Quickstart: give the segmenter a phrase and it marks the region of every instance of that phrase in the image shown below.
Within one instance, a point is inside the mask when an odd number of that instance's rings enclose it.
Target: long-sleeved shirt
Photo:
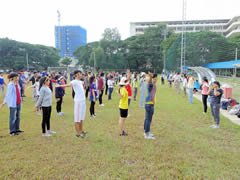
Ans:
[[[52,92],[50,88],[46,86],[42,86],[40,90],[40,95],[38,100],[36,104],[36,106],[37,108],[42,107],[50,107],[52,104]]]
[[[8,105],[9,109],[10,107],[15,108],[17,107],[17,95],[16,88],[15,84],[11,81],[11,83],[10,81],[7,87],[7,93],[4,100],[4,104],[6,103]],[[20,91],[21,91],[20,85],[18,84],[17,84],[19,92]]]

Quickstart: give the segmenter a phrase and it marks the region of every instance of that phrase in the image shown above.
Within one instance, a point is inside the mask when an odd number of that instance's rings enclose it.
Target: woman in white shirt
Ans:
[[[108,86],[108,100],[111,100],[111,96],[113,91],[114,85],[114,83],[113,76],[111,75],[107,82]]]

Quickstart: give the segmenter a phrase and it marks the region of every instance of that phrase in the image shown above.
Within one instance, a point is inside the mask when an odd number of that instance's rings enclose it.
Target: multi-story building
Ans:
[[[130,23],[130,36],[134,36],[136,35],[143,34],[145,29],[151,27],[155,27],[159,24],[166,24],[167,28],[167,29],[172,30],[177,33],[181,33],[184,29],[185,32],[192,32],[207,31],[211,31],[223,34],[225,37],[229,37],[238,33],[240,33],[240,16],[237,16],[231,19],[208,20],[188,20],[183,23],[182,21],[170,21],[150,22],[134,22]]]
[[[71,57],[75,56],[73,54],[75,50],[81,46],[86,44],[87,42],[87,31],[83,28],[79,26],[55,26],[55,47],[60,50],[60,56],[63,57]]]

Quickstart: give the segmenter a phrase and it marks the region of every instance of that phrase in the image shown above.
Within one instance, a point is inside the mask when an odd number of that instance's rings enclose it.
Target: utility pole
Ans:
[[[94,61],[94,75],[96,72],[96,61],[95,54],[95,50],[93,51]]]
[[[186,17],[186,2],[187,4],[186,0],[183,0],[182,15],[182,27],[181,42],[181,61],[180,70],[182,74],[184,70],[185,69],[183,69],[185,65],[185,57],[186,51],[185,53],[186,47],[186,29],[185,25]]]
[[[29,71],[29,62],[28,55],[28,51],[26,49],[26,57],[27,67],[27,71]]]
[[[60,51],[60,55],[61,53],[61,29],[60,25],[61,19],[61,14],[59,10],[57,10],[58,18],[58,27],[57,25],[58,29],[57,27],[58,31],[58,47],[57,47]]]
[[[164,50],[163,55],[164,64],[163,65],[164,74],[166,74],[166,50]],[[167,26],[166,29],[164,31],[164,42],[166,40],[167,32]]]
[[[238,48],[236,48],[235,55],[235,61],[239,60],[238,59]],[[234,72],[234,76],[237,77],[237,66],[235,64]]]

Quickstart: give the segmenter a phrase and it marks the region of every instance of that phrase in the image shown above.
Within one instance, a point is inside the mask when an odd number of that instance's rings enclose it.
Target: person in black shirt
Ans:
[[[215,122],[215,124],[210,127],[216,129],[220,127],[220,110],[221,98],[223,94],[223,90],[220,87],[220,83],[218,81],[214,81],[212,85],[209,90],[208,95],[210,95],[210,98],[211,102],[210,100],[211,110],[212,116]]]

